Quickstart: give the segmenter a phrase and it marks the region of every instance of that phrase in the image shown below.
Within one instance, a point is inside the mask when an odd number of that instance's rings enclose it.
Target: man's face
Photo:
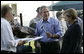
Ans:
[[[7,20],[12,21],[14,20],[14,18],[11,10],[6,13]]]
[[[49,12],[48,8],[43,8],[42,11],[42,15],[44,20],[47,20],[49,16]]]

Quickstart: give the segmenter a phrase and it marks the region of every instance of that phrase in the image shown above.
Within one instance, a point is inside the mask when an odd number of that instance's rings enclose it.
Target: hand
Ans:
[[[61,37],[57,34],[55,34],[55,36],[54,34],[52,38],[56,38],[59,39]]]
[[[20,40],[18,43],[18,45],[21,45],[25,43],[24,41]]]
[[[50,37],[51,39],[52,35],[52,34],[48,32],[46,32],[47,37]]]

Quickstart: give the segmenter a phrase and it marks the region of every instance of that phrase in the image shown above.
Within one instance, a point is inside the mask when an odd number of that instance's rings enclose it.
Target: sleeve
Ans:
[[[35,35],[40,36],[40,34],[38,28],[39,27],[37,22],[36,26]]]
[[[5,28],[7,29],[5,29],[7,32],[5,34],[6,37],[7,35],[6,39],[8,48],[9,47],[17,47],[19,40],[15,40],[14,38],[14,34],[13,36],[11,25],[6,25]]]
[[[55,22],[55,33],[61,37],[63,36],[62,29],[62,28],[59,21],[56,19]]]

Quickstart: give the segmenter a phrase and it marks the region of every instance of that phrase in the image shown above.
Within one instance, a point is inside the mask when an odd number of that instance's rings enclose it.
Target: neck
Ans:
[[[71,21],[70,25],[72,25],[76,20],[76,19],[72,21]]]
[[[48,20],[44,18],[43,21],[47,21]]]
[[[9,23],[10,21],[7,17],[4,17]]]

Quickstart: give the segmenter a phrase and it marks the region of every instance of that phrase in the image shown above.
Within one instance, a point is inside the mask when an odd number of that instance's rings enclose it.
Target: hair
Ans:
[[[57,19],[60,15],[61,17],[62,12],[60,11],[59,11],[56,13]]]
[[[5,16],[8,11],[12,10],[13,9],[6,5],[4,6],[2,6],[1,11],[1,17],[5,17]]]
[[[36,11],[38,14],[40,12],[40,8],[42,7],[38,7]]]
[[[63,14],[63,15],[67,14],[65,15],[73,20],[77,19],[78,15],[77,17],[77,13],[75,9],[71,8],[66,10],[65,11]]]
[[[40,10],[41,12],[43,8],[49,8],[46,6],[41,6]]]

